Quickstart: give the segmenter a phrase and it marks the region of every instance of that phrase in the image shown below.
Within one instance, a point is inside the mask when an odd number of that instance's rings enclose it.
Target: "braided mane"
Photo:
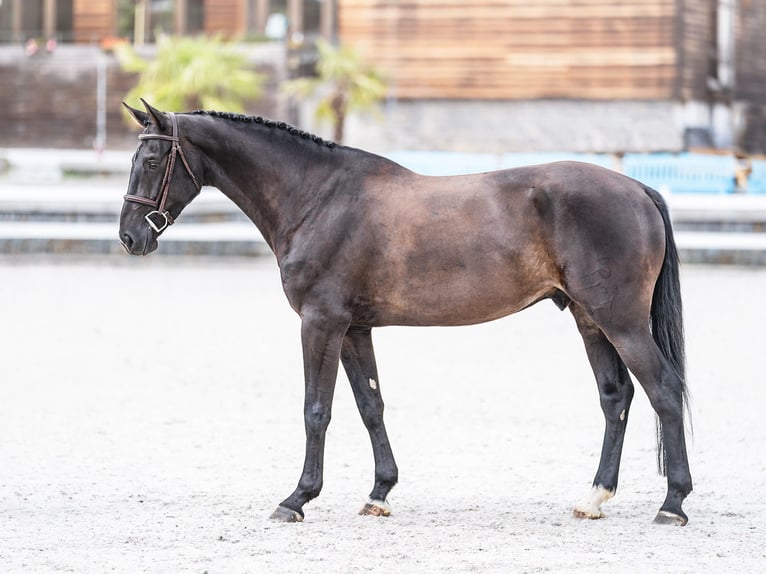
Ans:
[[[336,146],[334,142],[325,140],[320,137],[300,129],[281,121],[276,121],[264,118],[260,116],[250,116],[236,113],[207,110],[197,110],[190,113],[197,115],[205,115],[240,122],[261,124],[267,127],[286,131],[291,135],[312,141],[317,144],[332,148]]]

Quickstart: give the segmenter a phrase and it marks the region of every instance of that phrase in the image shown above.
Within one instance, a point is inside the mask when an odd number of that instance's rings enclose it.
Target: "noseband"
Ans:
[[[201,188],[187,161],[180,145],[176,115],[172,112],[167,112],[170,118],[172,126],[172,135],[156,134],[142,134],[138,135],[139,140],[159,139],[172,142],[171,150],[166,167],[159,196],[155,200],[143,196],[126,194],[123,200],[149,206],[155,209],[145,216],[145,220],[155,232],[160,233],[174,223],[174,219],[165,208],[166,201],[168,196],[177,154],[179,155],[188,174],[199,192]],[[163,216],[164,221],[158,226],[151,218],[155,215]]]

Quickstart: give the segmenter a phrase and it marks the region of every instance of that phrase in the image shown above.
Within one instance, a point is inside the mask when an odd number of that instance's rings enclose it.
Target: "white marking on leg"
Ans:
[[[369,385],[371,389],[376,390],[377,388],[377,381],[373,378],[369,378]]]
[[[370,499],[368,501],[359,513],[362,515],[375,516],[388,517],[391,513],[391,506],[385,501]]]
[[[368,504],[372,505],[373,506],[378,507],[389,513],[391,512],[391,508],[388,502],[380,500],[368,499]]]
[[[624,408],[620,414],[620,421],[624,421],[625,419],[626,414],[626,410]]]
[[[592,487],[588,500],[576,506],[574,510],[575,516],[582,518],[597,519],[606,516],[601,509],[602,504],[614,496],[614,492],[607,489],[600,485]]]

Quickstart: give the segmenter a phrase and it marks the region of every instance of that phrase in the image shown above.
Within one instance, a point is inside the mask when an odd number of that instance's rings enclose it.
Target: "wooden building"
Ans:
[[[406,112],[408,103],[428,102],[429,114],[448,118],[461,102],[481,102],[485,108],[505,109],[508,102],[535,102],[547,115],[554,101],[595,103],[636,102],[658,104],[648,113],[637,103],[635,110],[614,114],[639,119],[646,114],[663,113],[661,124],[682,123],[680,130],[713,133],[712,143],[724,147],[741,142],[746,149],[766,149],[766,0],[198,0],[0,0],[0,44],[21,43],[33,38],[93,45],[124,37],[138,44],[153,42],[156,30],[177,34],[222,33],[236,39],[264,35],[275,17],[286,25],[285,41],[299,41],[320,35],[355,47],[363,57],[381,68],[390,83],[389,97],[400,102],[398,110]],[[675,149],[684,144],[674,136],[657,145],[657,149]],[[488,125],[508,122],[508,116],[482,119]],[[424,114],[414,108],[407,122],[420,121]],[[514,142],[504,141],[497,145],[514,147]],[[615,147],[634,145],[615,141]]]
[[[31,37],[92,44],[123,36],[139,43],[150,42],[156,29],[175,34],[222,33],[238,38],[265,33],[267,20],[276,13],[283,13],[289,26],[290,39],[307,32],[341,40],[386,71],[395,97],[403,99],[470,99],[493,100],[553,98],[596,99],[698,99],[708,97],[710,86],[727,96],[763,99],[766,91],[766,0],[502,0],[203,0],[1,0],[0,5],[0,42],[22,42]],[[735,72],[726,77],[726,57]],[[731,7],[727,18],[721,19],[725,5]]]
[[[558,0],[511,0],[501,3],[490,0],[475,0],[468,9],[465,2],[450,0],[423,0],[408,2],[388,2],[380,0],[342,0],[338,24],[343,41],[358,47],[365,56],[376,61],[391,77],[399,98],[525,99],[570,97],[603,99],[616,97],[649,98],[666,97],[674,90],[674,71],[677,64],[674,26],[675,0],[631,0],[620,2],[597,0],[562,1]]]
[[[343,43],[355,46],[362,56],[378,65],[389,79],[391,95],[400,100],[458,101],[463,100],[500,101],[529,101],[552,100],[673,102],[690,128],[707,123],[719,132],[729,129],[732,141],[759,121],[761,134],[766,132],[766,97],[766,0],[472,0],[338,0],[338,34]]]
[[[469,4],[459,0],[417,0],[392,2],[384,0],[340,0],[339,32],[343,42],[356,46],[364,56],[380,65],[388,74],[399,98],[535,99],[540,98],[616,99],[662,99],[695,95],[711,73],[716,50],[715,19],[717,0],[682,2],[675,0],[505,0],[475,0]],[[762,0],[744,1],[748,11],[765,4]],[[761,33],[761,64],[765,36]],[[746,14],[741,14],[743,23],[748,21]]]

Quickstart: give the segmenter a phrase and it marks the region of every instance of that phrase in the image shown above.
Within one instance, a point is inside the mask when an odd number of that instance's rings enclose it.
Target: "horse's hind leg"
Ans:
[[[361,417],[370,435],[375,463],[375,483],[367,503],[359,513],[364,515],[387,516],[391,513],[385,498],[398,480],[398,472],[383,420],[384,405],[382,400],[370,329],[351,327],[344,337],[341,353],[341,360],[349,379]]]
[[[576,303],[571,303],[571,310],[585,344],[587,354],[597,382],[601,406],[605,419],[605,430],[599,466],[593,482],[593,487],[588,499],[575,507],[574,513],[576,517],[596,519],[604,516],[600,505],[612,497],[616,491],[623,444],[630,406],[635,391],[626,367],[616,350],[599,328]]]
[[[682,508],[682,503],[692,489],[692,484],[685,441],[683,384],[678,375],[655,343],[647,325],[642,325],[630,331],[622,330],[614,334],[608,333],[620,355],[646,392],[652,406],[660,420],[664,445],[668,489],[666,498],[654,522],[685,525],[688,519]]]

